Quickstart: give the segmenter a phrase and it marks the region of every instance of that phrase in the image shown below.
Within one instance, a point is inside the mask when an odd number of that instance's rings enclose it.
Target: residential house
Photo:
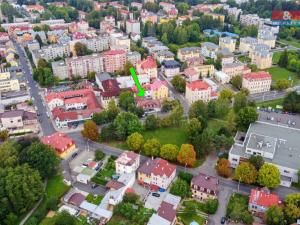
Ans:
[[[243,14],[245,15],[240,15],[240,24],[244,26],[251,26],[249,25],[259,26],[262,22],[263,24],[263,19],[262,19],[256,14]]]
[[[250,94],[254,94],[259,93],[270,91],[272,80],[272,76],[268,72],[262,71],[258,71],[260,72],[254,72],[243,75],[242,86],[244,88],[248,89],[250,93]]]
[[[192,197],[198,200],[203,201],[210,199],[217,199],[219,190],[219,182],[217,178],[215,177],[209,176],[205,174],[201,173],[200,173],[196,176],[194,176],[191,182],[191,185]]]
[[[262,188],[264,189],[251,189],[251,191],[249,199],[249,203],[248,207],[249,211],[260,214],[264,214],[268,209],[269,207],[274,206],[278,206],[281,202],[278,196],[278,195],[272,193],[266,188]]]
[[[230,76],[225,73],[221,71],[216,71],[214,75],[215,79],[220,82],[220,83],[225,84],[230,82]]]
[[[141,75],[144,74],[149,75],[147,76],[151,79],[156,79],[157,77],[158,72],[157,68],[157,64],[155,60],[151,57],[149,55],[146,59],[141,61],[137,63],[136,67],[137,73]]]
[[[236,62],[225,64],[222,67],[222,72],[228,75],[230,78],[231,80],[234,76],[246,74],[251,72],[251,69],[246,66],[242,63],[238,61]]]
[[[176,166],[171,164],[167,161],[163,159],[159,158],[155,158],[157,159],[149,159],[137,170],[138,176],[137,175],[138,183],[144,186],[146,186],[152,189],[153,190],[159,190],[157,189],[165,190],[167,189],[175,177],[176,173]]]
[[[166,81],[162,81],[157,79],[153,83],[149,85],[150,87],[151,93],[151,97],[154,99],[162,100],[168,98],[169,92],[168,86]]]
[[[13,74],[8,71],[2,71],[4,72],[0,72],[0,92],[4,92],[2,93],[13,91],[20,91],[20,85],[19,80],[18,80],[16,75]]]
[[[140,162],[140,155],[135,153],[132,151],[124,151],[115,161],[116,172],[117,174],[130,173],[135,173],[135,172],[139,166]]]
[[[180,72],[180,63],[178,61],[172,60],[168,60],[170,61],[164,61],[162,62],[162,66],[161,68],[162,72],[164,75],[164,76],[169,78],[179,74]]]
[[[118,101],[118,97],[121,91],[121,90],[118,83],[115,79],[109,79],[101,81],[99,88],[101,89],[101,105],[105,108],[107,108],[109,102],[112,100]]]
[[[158,51],[153,53],[153,57],[160,63],[164,62],[162,61],[174,60],[175,54],[168,50],[161,50],[163,51]]]
[[[272,66],[272,62],[273,54],[272,52],[265,50],[260,50],[258,51],[254,51],[251,55],[251,63],[256,65],[258,69],[266,69],[271,67]]]
[[[50,146],[56,151],[57,155],[63,158],[67,157],[70,153],[74,151],[76,147],[75,142],[74,140],[70,138],[67,134],[59,132],[56,132],[51,135],[47,136],[43,136],[41,139],[42,143]]]

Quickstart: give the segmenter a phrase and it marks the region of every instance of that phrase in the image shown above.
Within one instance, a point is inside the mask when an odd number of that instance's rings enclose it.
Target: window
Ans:
[[[232,162],[233,161],[237,162],[239,160],[235,158],[232,158]]]

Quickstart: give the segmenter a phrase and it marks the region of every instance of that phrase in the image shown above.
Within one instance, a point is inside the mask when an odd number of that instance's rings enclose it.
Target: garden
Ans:
[[[116,158],[115,156],[110,156],[107,162],[103,168],[103,169],[100,170],[92,179],[93,182],[98,184],[103,185],[105,186],[108,181],[111,180],[113,174],[114,176],[115,172],[115,162],[114,162]]]

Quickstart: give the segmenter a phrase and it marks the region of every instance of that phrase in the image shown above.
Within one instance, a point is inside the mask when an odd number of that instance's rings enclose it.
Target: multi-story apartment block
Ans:
[[[177,58],[181,61],[183,62],[191,58],[198,57],[200,57],[201,49],[200,47],[184,47],[186,48],[182,48],[178,50],[177,54]]]
[[[201,46],[201,54],[205,57],[216,59],[217,57],[217,51],[219,50],[219,46],[211,42],[203,42]]]
[[[254,25],[255,26],[259,26],[262,22],[263,24],[263,19],[262,19],[256,14],[243,14],[245,15],[240,15],[240,21],[241,25],[246,26]]]
[[[158,70],[157,69],[157,64],[155,60],[151,57],[149,56],[144,60],[137,63],[136,67],[137,73],[141,75],[143,74],[147,74],[150,80],[151,79],[156,79],[157,77]]]
[[[133,33],[136,34],[140,34],[140,22],[136,20],[126,20],[126,33],[129,34]]]
[[[239,15],[242,13],[242,10],[235,7],[231,7],[228,5],[226,5],[222,8],[226,10],[229,16],[232,16],[236,19],[234,20],[238,20]]]
[[[230,52],[234,52],[236,47],[236,39],[234,39],[230,37],[220,37],[219,40],[219,46],[222,48],[227,48]]]
[[[36,50],[32,51],[32,54],[33,62],[37,65],[39,59],[42,58],[48,61],[48,60],[52,60],[58,57],[66,57],[70,55],[70,48],[69,44],[56,44],[54,45],[46,46],[41,48],[40,50]]]
[[[171,10],[176,8],[175,5],[167,2],[160,2],[159,4],[160,8],[161,6],[163,10],[167,12]]]
[[[128,37],[122,36],[119,36],[115,37],[111,37],[111,48],[113,48],[113,46],[119,46],[118,50],[119,48],[120,50],[120,47],[125,50],[128,51],[130,51],[130,39]],[[117,49],[116,47],[115,49]]]
[[[130,62],[135,66],[137,65],[137,63],[141,61],[141,54],[138,52],[134,51],[132,52],[127,52],[126,55],[126,60]]]
[[[158,51],[153,53],[153,57],[159,62],[162,63],[163,61],[174,60],[175,54],[168,50],[164,50],[162,51]]]
[[[201,173],[200,173],[196,176],[194,176],[191,182],[191,186],[192,194],[193,198],[198,199],[196,200],[204,201],[208,199],[216,199],[218,195],[218,191],[219,182],[217,178],[215,177],[209,176],[205,174]]]
[[[79,76],[82,77],[86,77],[89,72],[94,72],[99,73],[104,71],[104,69],[103,58],[101,54],[94,54],[92,55],[82,56],[78,57],[68,58],[65,61],[66,66],[68,71],[68,77],[75,77]],[[60,71],[56,72],[56,69],[54,69],[56,74]],[[64,64],[60,66],[64,68]]]
[[[258,42],[259,44],[263,44],[267,45],[271,48],[274,48],[276,43],[276,37],[271,31],[265,30],[267,31],[261,30],[259,30],[258,37],[257,36]]]
[[[297,174],[300,168],[299,162],[300,148],[300,138],[299,140],[300,130],[291,127],[274,124],[271,124],[263,122],[255,122],[250,125],[246,133],[238,135],[238,139],[235,140],[235,144],[231,148],[229,154],[229,160],[231,164],[231,167],[235,168],[242,162],[248,161],[249,158],[253,155],[259,155],[263,157],[265,163],[273,164],[278,168],[281,175],[281,185],[289,187],[293,183],[298,183],[298,176]]]
[[[111,50],[102,53],[103,61],[103,67],[105,72],[114,72],[123,68],[126,62],[126,52],[123,50]]]
[[[140,155],[135,153],[131,151],[124,151],[115,161],[116,173],[118,174],[131,173],[135,173],[135,172],[139,166],[140,162]]]
[[[170,77],[172,77],[179,74],[180,72],[180,63],[178,61],[174,60],[170,60],[168,61],[164,61],[162,62],[162,66],[161,68],[162,72],[164,75],[165,76],[169,78]]]
[[[148,10],[142,10],[141,13],[141,19],[142,23],[145,23],[149,21],[150,22],[154,24],[158,22],[158,17],[155,13],[147,11]]]
[[[69,78],[69,74],[68,67],[65,61],[61,60],[62,61],[55,61],[51,63],[52,71],[53,71],[53,75],[57,77],[62,80],[67,79],[65,78]]]
[[[153,190],[166,190],[169,186],[175,177],[176,173],[176,166],[171,164],[167,161],[163,159],[159,158],[155,158],[157,159],[148,159],[137,171],[137,175],[138,183],[144,186],[146,186],[152,189]]]
[[[259,71],[261,72],[254,72],[243,75],[242,87],[245,88],[247,88],[249,90],[250,94],[260,93],[269,91],[271,87],[272,77],[269,73],[264,71]]]
[[[202,102],[207,102],[211,100],[217,94],[213,92],[211,86],[207,83],[204,81],[200,80],[196,80],[186,84],[186,90],[185,97],[187,101],[190,105],[194,102],[200,100],[204,101]]]
[[[19,81],[16,77],[12,77],[10,72],[0,72],[0,92],[6,92],[15,91],[19,91],[20,89],[20,85]]]
[[[41,23],[43,25],[53,26],[60,25],[64,25],[65,23],[64,19],[52,19],[50,20],[42,20]]]
[[[222,68],[222,72],[223,72],[229,76],[231,80],[234,76],[246,74],[251,72],[251,69],[250,69],[242,63],[240,62],[235,62],[231,63],[228,63],[223,65]]]
[[[240,52],[250,52],[254,45],[258,43],[258,40],[256,38],[250,37],[243,37],[245,38],[240,38],[240,42],[239,49]]]
[[[252,52],[251,57],[251,63],[256,65],[258,69],[263,69],[270,68],[272,65],[272,61],[273,53],[269,51],[265,50],[260,50]]]
[[[82,43],[86,44],[87,48],[94,52],[101,52],[109,49],[109,40],[110,42],[109,35],[106,33],[101,33],[99,36],[92,38],[87,39]]]

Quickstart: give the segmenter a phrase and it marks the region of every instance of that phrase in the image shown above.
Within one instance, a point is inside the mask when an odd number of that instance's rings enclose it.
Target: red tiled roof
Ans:
[[[210,86],[209,84],[208,84],[204,81],[200,80],[196,80],[196,81],[191,82],[186,85],[187,87],[188,88],[194,91],[195,90],[206,90],[211,87]]]
[[[113,189],[117,190],[125,186],[124,183],[114,180],[110,180],[106,185],[106,188]]]
[[[102,93],[101,93],[103,97],[110,97],[117,96],[119,95],[121,90],[119,86],[117,81],[114,79],[107,79],[109,80],[105,80],[100,83],[102,83],[103,91]]]
[[[279,197],[275,194],[270,193],[268,190],[260,189],[262,190],[256,189],[252,189],[251,192],[249,202],[251,204],[253,204],[261,206],[266,207],[266,208],[274,205],[278,205],[280,202]]]
[[[197,71],[192,67],[188,67],[190,68],[186,68],[184,71],[184,75],[187,77],[192,77],[196,75],[197,75]]]
[[[76,98],[65,99],[65,104],[74,104],[83,103],[87,104],[88,99],[85,97],[74,97]]]
[[[85,196],[79,193],[75,193],[69,198],[68,203],[69,203],[79,207],[81,203],[85,200]]]
[[[137,170],[142,173],[149,174],[154,173],[152,174],[157,175],[161,176],[165,175],[168,177],[170,177],[176,169],[176,166],[163,159],[159,158],[157,158],[153,160],[151,159],[149,159]]]
[[[141,63],[141,68],[144,69],[150,69],[157,68],[157,66],[156,62],[152,57],[148,56],[147,59],[144,60],[139,63],[140,65]]]
[[[125,152],[124,152],[119,156],[115,162],[121,164],[121,165],[125,165],[129,166],[133,164],[137,159],[139,156],[139,155],[132,151],[127,151]]]
[[[176,215],[176,210],[172,207],[174,207],[173,205],[164,201],[163,201],[157,211],[157,214],[161,217],[171,222],[175,219]]]
[[[151,84],[150,83],[150,88],[153,92],[153,90],[158,90],[160,87],[165,86],[167,87],[167,82],[166,81],[156,80]]]
[[[67,135],[67,134],[59,132],[57,132],[51,135],[42,137],[41,139],[42,143],[43,143],[52,147],[57,151],[61,153],[65,151],[73,145],[76,143]]]
[[[242,77],[248,80],[267,79],[272,79],[271,73],[270,75],[268,72],[264,71],[258,71],[260,72],[254,72],[243,75],[245,76]]]

